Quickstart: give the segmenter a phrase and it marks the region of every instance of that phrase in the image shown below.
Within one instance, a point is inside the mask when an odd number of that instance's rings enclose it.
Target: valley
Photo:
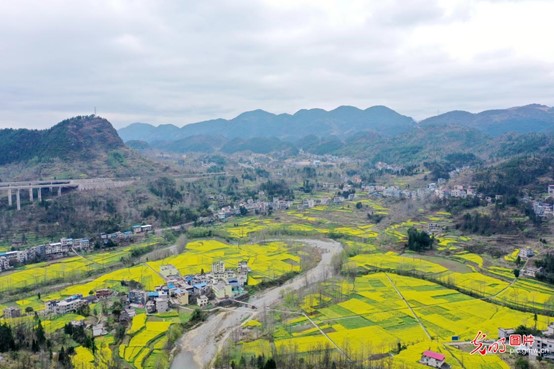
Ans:
[[[4,314],[2,324],[22,333],[14,339],[26,359],[36,363],[47,358],[24,349],[41,328],[52,351],[71,350],[66,363],[76,368],[252,368],[280,363],[291,368],[329,367],[344,368],[417,368],[423,351],[437,353],[451,368],[510,368],[521,358],[512,345],[502,353],[484,355],[472,353],[473,341],[480,331],[490,337],[483,342],[491,346],[503,332],[530,332],[547,340],[554,320],[554,285],[547,283],[552,229],[550,201],[554,176],[547,151],[540,150],[536,156],[514,155],[502,160],[460,152],[445,154],[445,160],[383,162],[352,156],[296,152],[176,153],[120,148],[151,171],[134,177],[116,176],[98,182],[91,173],[66,183],[83,189],[50,190],[49,185],[65,181],[32,177],[33,169],[12,178],[25,185],[19,204],[0,198],[3,257],[7,267],[0,274],[0,307]],[[71,245],[57,257],[36,250],[54,250],[57,240]],[[549,368],[548,356],[528,355],[532,364]],[[121,161],[119,172],[127,174],[136,163]],[[41,196],[28,190],[33,186],[47,185]],[[15,366],[20,358],[5,357],[6,365]],[[74,240],[86,240],[88,247],[77,249]]]

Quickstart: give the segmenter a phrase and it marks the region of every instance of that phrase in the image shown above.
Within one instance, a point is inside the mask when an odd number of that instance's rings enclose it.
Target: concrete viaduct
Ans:
[[[38,201],[42,201],[42,189],[48,188],[53,195],[55,189],[60,197],[63,189],[76,189],[80,191],[87,190],[115,188],[128,186],[133,183],[135,179],[121,180],[115,180],[107,178],[97,178],[93,179],[78,179],[56,180],[33,181],[11,182],[0,182],[0,191],[7,191],[9,207],[13,206],[13,195],[15,194],[17,210],[21,210],[21,191],[28,192],[30,201],[33,202],[35,198],[35,190],[37,194]]]

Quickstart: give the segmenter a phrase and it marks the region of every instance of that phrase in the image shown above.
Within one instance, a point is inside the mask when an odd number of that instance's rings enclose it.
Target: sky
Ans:
[[[334,109],[342,104],[364,108],[383,104],[417,120],[451,110],[478,111],[537,103],[554,106],[554,21],[554,1],[548,0],[309,0],[155,0],[102,1],[60,0],[36,1],[0,1],[0,128],[47,128],[68,117],[95,113],[109,119],[117,129],[134,122],[183,125],[207,119],[232,118],[245,111],[262,109],[275,113],[291,113],[304,108]]]

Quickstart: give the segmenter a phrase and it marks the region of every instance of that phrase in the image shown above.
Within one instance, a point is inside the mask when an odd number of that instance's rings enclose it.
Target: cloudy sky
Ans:
[[[244,111],[261,108],[276,113],[293,113],[299,109],[316,107],[332,109],[340,105],[352,105],[364,108],[375,105],[385,105],[417,119],[454,109],[476,111],[536,103],[554,105],[554,21],[554,1],[481,0],[265,0],[162,0],[94,1],[64,0],[32,1],[0,1],[0,127],[45,128],[69,116],[91,114],[96,105],[99,115],[106,117],[118,128],[133,122],[172,123],[179,125],[216,117],[231,118]]]

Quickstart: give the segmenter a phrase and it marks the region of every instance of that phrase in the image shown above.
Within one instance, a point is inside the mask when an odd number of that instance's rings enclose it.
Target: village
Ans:
[[[171,309],[182,307],[191,309],[198,308],[206,308],[210,306],[229,306],[235,304],[243,304],[255,309],[256,307],[247,303],[249,295],[245,288],[248,280],[248,275],[251,270],[248,266],[247,261],[240,261],[236,268],[226,268],[224,261],[213,262],[211,271],[205,272],[201,270],[198,274],[182,276],[174,265],[162,265],[159,273],[166,283],[152,290],[138,289],[139,283],[130,283],[134,288],[129,289],[128,293],[124,293],[108,288],[91,291],[88,296],[77,294],[61,300],[53,300],[45,302],[43,310],[35,312],[41,316],[49,318],[70,313],[81,313],[87,309],[89,305],[110,299],[112,304],[122,300],[124,306],[119,317],[119,322],[129,322],[139,309],[147,314],[165,313]],[[10,306],[4,309],[4,318],[17,318],[34,312],[30,310],[22,312],[20,308],[15,306]],[[97,323],[91,326],[93,337],[105,335],[108,331],[105,326],[105,319],[100,318]]]
[[[29,247],[25,249],[9,251],[0,253],[0,272],[10,270],[17,266],[27,264],[43,261],[63,258],[68,256],[72,253],[78,256],[78,252],[92,252],[93,246],[90,239],[84,238],[77,239],[69,238],[63,238],[56,242]],[[137,236],[144,236],[150,233],[153,229],[152,225],[134,225],[131,230],[122,232],[108,233],[110,234],[101,233],[100,238],[105,245],[111,242],[116,243],[124,241],[129,242],[135,241]]]

